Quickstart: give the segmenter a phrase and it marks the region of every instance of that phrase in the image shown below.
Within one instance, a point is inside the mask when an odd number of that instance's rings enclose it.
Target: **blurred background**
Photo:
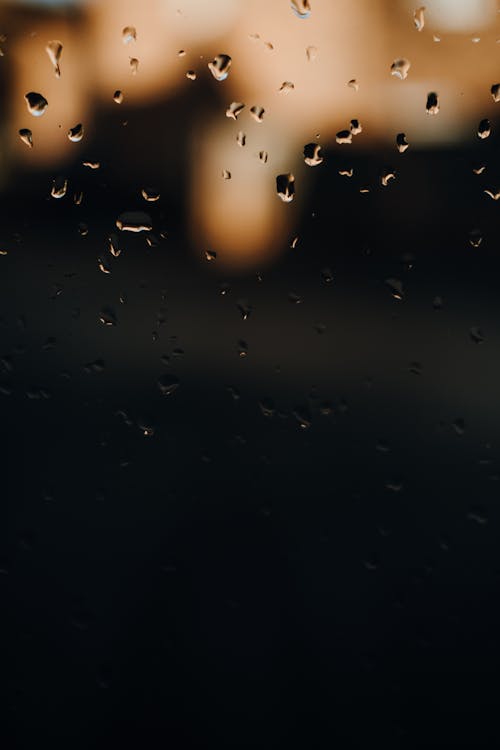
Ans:
[[[297,738],[309,747],[497,747],[498,741],[499,440],[500,312],[498,281],[500,18],[496,0],[429,0],[424,7],[406,0],[210,0],[42,0],[0,3],[0,394],[6,519],[0,539],[0,582],[8,598],[1,726],[7,748],[28,748],[41,739],[78,748],[126,741],[150,747],[282,748]],[[293,201],[277,193],[280,174],[294,185]]]

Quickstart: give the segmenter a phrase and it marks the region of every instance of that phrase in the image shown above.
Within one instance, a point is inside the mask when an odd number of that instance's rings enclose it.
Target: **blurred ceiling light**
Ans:
[[[496,14],[496,0],[430,0],[426,13],[426,18],[431,26],[443,32],[460,33],[473,33],[480,29],[488,26],[494,22]],[[413,1],[409,4],[414,8],[415,4]]]

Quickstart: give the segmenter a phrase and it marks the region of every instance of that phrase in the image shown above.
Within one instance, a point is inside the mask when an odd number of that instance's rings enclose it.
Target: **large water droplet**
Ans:
[[[26,101],[28,110],[33,116],[38,117],[42,116],[45,112],[48,105],[48,102],[42,94],[35,92],[28,92],[25,96]]]
[[[296,16],[300,19],[305,19],[309,17],[311,13],[311,8],[309,0],[291,0],[291,6],[292,10]]]
[[[226,117],[236,120],[238,116],[244,108],[245,104],[241,102],[233,102],[226,108]]]
[[[391,65],[391,75],[403,80],[407,78],[408,74],[411,64],[409,60],[405,58],[397,58]]]
[[[140,211],[131,211],[129,212],[124,212],[116,219],[116,226],[122,231],[127,231],[136,233],[146,231],[152,231],[152,221],[150,216],[144,212]]]
[[[336,142],[339,144],[351,144],[352,142],[352,134],[350,130],[341,130],[336,133]]]
[[[19,136],[21,141],[26,144],[29,148],[33,148],[33,144],[32,131],[29,129],[25,128],[18,130]]]
[[[309,143],[304,146],[304,159],[305,163],[309,166],[317,166],[323,162],[323,158],[320,144],[314,143]]]
[[[157,384],[160,391],[163,396],[167,396],[172,394],[178,389],[179,385],[179,379],[175,375],[171,374],[165,374],[158,379]]]
[[[436,92],[429,92],[428,97],[427,95],[426,110],[427,114],[431,115],[435,115],[439,112],[440,106],[439,108],[439,103],[438,96]]]
[[[263,117],[265,112],[264,108],[260,106],[255,105],[250,108],[250,112],[254,120],[260,123],[263,121]]]
[[[361,124],[358,119],[352,119],[350,122],[350,126],[349,126],[351,134],[353,135],[357,135],[361,133],[362,132],[362,128]]]
[[[286,202],[290,202],[294,199],[295,187],[294,183],[295,179],[293,173],[287,173],[285,174],[281,174],[276,177],[277,192],[282,201]]]
[[[84,129],[82,123],[79,123],[72,128],[70,128],[67,134],[69,140],[73,142],[78,142],[82,140],[84,133]]]
[[[500,83],[497,83],[492,85],[490,91],[494,102],[498,103],[500,100]]]
[[[400,153],[404,153],[408,148],[409,147],[409,143],[407,142],[405,133],[398,133],[396,136],[396,142],[397,148]]]
[[[486,118],[481,120],[478,127],[477,134],[480,139],[485,139],[489,137],[491,133],[491,122]]]
[[[425,23],[425,18],[424,14],[426,9],[424,5],[415,10],[414,15],[414,23],[416,30],[420,32],[424,29]]]
[[[48,42],[45,49],[54,68],[55,75],[59,78],[61,76],[59,62],[62,54],[63,46],[61,42],[57,40],[53,40]]]
[[[227,79],[231,65],[232,61],[230,56],[225,54],[219,54],[212,60],[214,61],[208,63],[208,67],[214,78],[218,81],[222,81]]]
[[[53,181],[51,192],[51,197],[58,199],[62,198],[66,195],[68,182],[66,178],[60,177],[56,177]]]
[[[125,26],[122,31],[122,40],[124,45],[128,44],[133,41],[136,41],[137,37],[136,29],[131,26]]]

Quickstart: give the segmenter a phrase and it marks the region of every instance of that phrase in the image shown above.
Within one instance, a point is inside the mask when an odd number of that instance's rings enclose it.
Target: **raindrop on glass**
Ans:
[[[348,81],[346,85],[356,91],[360,90],[359,89],[359,85],[356,79],[352,79]]]
[[[25,96],[27,106],[29,113],[36,117],[42,116],[45,112],[48,106],[48,102],[42,94],[35,92],[28,92]]]
[[[391,75],[400,79],[403,80],[407,78],[408,74],[411,64],[409,60],[405,58],[397,58],[391,65]]]
[[[122,40],[124,45],[128,44],[133,41],[136,41],[137,37],[136,29],[131,26],[125,26],[122,31]]]
[[[238,116],[244,108],[245,104],[241,102],[233,102],[226,108],[226,117],[236,120]]]
[[[311,8],[309,0],[291,0],[291,6],[292,10],[297,17],[301,19],[305,19],[309,17],[311,13]]]
[[[407,142],[405,133],[398,133],[396,136],[396,144],[397,148],[400,153],[404,153],[408,148],[409,147],[409,143]]]
[[[279,89],[279,92],[286,94],[290,93],[295,87],[293,82],[288,81],[284,81],[281,85]]]
[[[396,175],[395,170],[391,168],[386,168],[388,169],[384,170],[380,178],[381,184],[383,186],[387,186],[389,182],[390,181],[395,179]]]
[[[317,166],[323,162],[322,150],[320,145],[316,143],[310,143],[305,145],[303,150],[305,163],[309,166]]]
[[[472,341],[477,344],[481,344],[484,343],[484,336],[481,329],[478,327],[474,326],[469,328],[469,335]]]
[[[260,123],[263,121],[263,117],[265,112],[264,108],[260,106],[255,105],[250,108],[250,112],[255,121]]]
[[[480,246],[483,240],[483,236],[480,229],[474,228],[469,233],[469,242],[471,246],[476,248]]]
[[[138,59],[134,57],[130,57],[129,59],[129,63],[132,74],[135,75],[137,74],[139,64],[139,60]]]
[[[267,163],[268,159],[268,155],[267,151],[260,151],[259,154],[259,159],[263,164]]]
[[[114,310],[110,307],[107,306],[102,308],[99,314],[99,320],[102,325],[107,326],[117,326],[117,318]]]
[[[212,250],[205,250],[205,258],[208,262],[212,262],[216,260],[217,258],[217,252]]]
[[[491,86],[490,92],[492,96],[494,102],[497,103],[500,101],[500,83],[496,83]]]
[[[354,172],[353,168],[343,168],[339,170],[339,175],[348,177],[352,177],[354,173]]]
[[[231,172],[225,169],[223,170],[222,171],[222,176],[224,180],[230,180],[231,178]]]
[[[152,230],[152,221],[149,215],[141,211],[132,211],[128,212],[124,212],[116,219],[116,227],[122,231],[127,231],[136,233],[146,231],[148,232]]]
[[[436,115],[439,111],[440,107],[439,106],[438,94],[434,92],[430,92],[427,96],[426,106],[426,110],[427,114],[432,115]]]
[[[173,394],[177,390],[179,386],[179,379],[175,375],[171,374],[165,374],[158,379],[157,384],[161,394],[164,396],[168,396]]]
[[[308,46],[306,49],[306,56],[308,61],[311,62],[316,60],[317,58],[317,48],[314,46]]]
[[[69,129],[67,135],[69,140],[73,142],[79,142],[83,139],[84,131],[83,124],[79,123],[73,127]]]
[[[108,247],[109,251],[113,257],[117,257],[121,254],[121,250],[118,245],[118,238],[116,234],[112,233],[108,239]]]
[[[192,70],[188,70],[186,73],[186,78],[188,78],[190,80],[196,80],[197,76],[196,72]]]
[[[352,119],[350,122],[350,131],[353,135],[357,135],[361,133],[362,131],[362,127],[358,119]]]
[[[100,162],[96,161],[85,161],[81,163],[84,164],[82,165],[92,170],[96,170],[100,168]]]
[[[484,139],[488,138],[491,133],[491,122],[486,118],[481,120],[478,127],[477,134],[480,139]]]
[[[341,130],[336,133],[336,142],[339,144],[351,144],[352,142],[352,134],[350,130]]]
[[[477,175],[481,175],[486,169],[486,165],[482,165],[478,167],[472,169],[473,173]]]
[[[26,144],[29,148],[33,148],[33,142],[32,131],[29,129],[23,128],[18,131],[19,135],[21,141]]]
[[[208,67],[214,78],[218,81],[224,81],[228,76],[230,67],[232,62],[231,57],[225,54],[219,54],[212,60],[214,61],[208,63]]]
[[[276,177],[276,184],[278,196],[280,197],[283,202],[290,202],[294,199],[295,187],[294,183],[295,179],[293,173],[287,173],[285,174],[281,174]]]
[[[56,177],[53,181],[51,192],[51,197],[58,199],[62,198],[66,195],[68,182],[66,178],[60,177]]]
[[[120,104],[122,103],[124,98],[123,93],[121,90],[116,90],[113,95],[113,99],[115,103]]]
[[[244,132],[242,131],[238,131],[236,139],[238,144],[240,147],[244,147],[246,143],[246,136]]]
[[[61,74],[60,69],[59,62],[62,54],[63,46],[61,42],[57,40],[53,40],[48,42],[45,49],[53,66],[56,77],[59,78]]]
[[[238,343],[238,354],[240,358],[244,358],[247,357],[248,353],[248,346],[247,342],[243,340],[239,340]]]
[[[500,197],[500,190],[497,188],[493,189],[485,189],[483,192],[493,200],[497,201]]]
[[[404,297],[403,285],[401,280],[394,278],[389,278],[384,281],[389,286],[392,295],[395,300],[399,301],[403,301]]]
[[[415,10],[414,15],[414,23],[416,30],[420,32],[424,29],[425,23],[425,18],[424,14],[426,9],[424,5]]]
[[[109,267],[105,262],[105,261],[99,258],[98,261],[98,267],[101,272],[105,274],[109,274],[112,272],[111,271]]]
[[[142,197],[148,202],[155,202],[159,200],[160,196],[159,191],[151,187],[146,187],[141,190]]]
[[[321,274],[322,280],[326,283],[332,283],[334,279],[333,271],[328,267],[322,269]]]

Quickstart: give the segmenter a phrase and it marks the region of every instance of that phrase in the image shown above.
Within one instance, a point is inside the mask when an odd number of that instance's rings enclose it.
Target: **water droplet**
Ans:
[[[281,174],[276,177],[277,192],[282,201],[286,202],[290,202],[293,200],[295,191],[295,184],[294,186],[295,179],[293,173],[284,173],[286,174]]]
[[[84,129],[82,123],[79,123],[73,127],[69,129],[67,135],[69,140],[73,142],[79,142],[82,140],[84,133]]]
[[[85,222],[80,222],[78,225],[78,230],[79,234],[83,237],[87,236],[89,232],[88,226]]]
[[[310,428],[312,421],[309,409],[305,406],[297,406],[292,412],[293,417],[296,419],[299,424],[299,427],[304,430]]]
[[[120,90],[116,90],[113,95],[113,99],[115,103],[120,104],[123,102],[124,96],[122,91]]]
[[[146,187],[141,190],[142,197],[149,202],[154,202],[158,201],[160,197],[160,193],[155,189],[151,187]]]
[[[214,78],[218,81],[224,81],[228,76],[232,61],[230,56],[225,54],[219,54],[214,58],[212,62],[208,63],[208,67]]]
[[[75,193],[73,197],[74,203],[76,205],[81,205],[81,204],[83,200],[83,191],[78,191],[80,192]]]
[[[81,163],[83,164],[82,165],[92,170],[95,170],[100,168],[100,162],[98,161],[85,161]]]
[[[361,133],[362,131],[362,127],[358,119],[352,119],[350,122],[350,131],[353,135],[357,135]]]
[[[326,283],[331,283],[334,279],[333,271],[328,267],[326,267],[321,270],[321,274],[322,280]]]
[[[438,296],[435,296],[432,303],[433,307],[435,310],[439,310],[443,309],[443,301],[442,297]]]
[[[481,229],[473,228],[469,233],[469,242],[471,246],[476,248],[481,245],[483,238]]]
[[[247,357],[248,353],[248,346],[245,340],[239,340],[238,343],[238,353],[240,358],[244,358]]]
[[[231,172],[225,169],[223,170],[222,171],[222,176],[224,180],[230,180],[231,178]]]
[[[48,42],[45,49],[54,68],[55,75],[58,79],[61,74],[59,64],[63,48],[63,46],[61,42],[57,40],[53,40]]]
[[[163,396],[167,396],[171,395],[178,389],[179,385],[179,379],[175,375],[171,374],[165,374],[158,379],[157,384],[160,391]]]
[[[53,181],[51,191],[51,197],[58,199],[62,198],[66,195],[68,182],[66,178],[60,177],[56,177]]]
[[[268,155],[267,151],[260,151],[259,154],[259,159],[263,164],[267,163],[268,159]]]
[[[382,187],[383,186],[388,186],[389,181],[394,180],[396,176],[396,174],[395,170],[391,168],[386,168],[383,172],[380,179]]]
[[[137,425],[142,434],[145,438],[149,438],[154,436],[155,432],[155,428],[149,421],[143,420],[138,420]]]
[[[317,58],[317,48],[314,46],[308,46],[306,49],[306,56],[308,61],[311,62],[315,61]]]
[[[478,167],[472,169],[473,173],[477,175],[481,175],[486,169],[486,165],[482,165]]]
[[[294,292],[289,292],[288,295],[288,299],[290,303],[297,305],[302,304],[304,300],[302,296]]]
[[[178,57],[182,57],[186,55],[186,51],[182,49],[178,51],[177,55]]]
[[[492,199],[496,201],[500,198],[500,191],[497,187],[496,189],[485,189],[483,192],[487,195]]]
[[[226,117],[236,120],[238,116],[244,108],[245,104],[241,102],[233,102],[226,108]]]
[[[139,64],[139,60],[138,59],[134,57],[130,57],[129,59],[129,63],[132,75],[136,75],[137,73]]]
[[[48,104],[47,100],[40,93],[34,92],[28,92],[24,97],[26,101],[29,113],[36,117],[42,116],[45,112],[47,108]]]
[[[348,81],[346,85],[356,91],[360,90],[359,89],[359,85],[356,79],[352,79]]]
[[[217,258],[217,252],[212,250],[205,250],[205,257],[208,262],[212,262],[216,260]]]
[[[478,127],[477,134],[480,139],[485,139],[489,137],[491,132],[491,122],[486,118],[481,120]]]
[[[437,93],[431,92],[427,95],[426,110],[427,114],[432,115],[436,115],[439,111],[440,107]]]
[[[293,82],[288,81],[284,81],[281,85],[279,89],[279,92],[286,94],[290,93],[295,87]]]
[[[117,320],[115,311],[111,307],[107,307],[107,306],[102,308],[101,312],[99,314],[99,320],[103,325],[108,326],[117,326]]]
[[[238,131],[236,139],[238,144],[240,147],[244,147],[246,143],[246,136],[244,132],[242,131]]]
[[[408,148],[409,147],[409,143],[407,142],[405,133],[398,133],[396,136],[396,144],[397,148],[400,153],[404,153]]]
[[[323,162],[322,150],[320,145],[315,143],[310,143],[305,145],[303,150],[305,163],[309,166],[317,166]]]
[[[341,130],[336,133],[336,142],[339,144],[351,144],[352,142],[352,134],[350,130]]]
[[[247,320],[254,308],[249,304],[247,300],[239,300],[237,303],[237,307],[240,313],[241,317],[244,321]]]
[[[352,177],[354,173],[354,171],[352,167],[350,168],[343,168],[339,170],[339,175],[348,177]]]
[[[479,43],[480,41],[480,37],[478,36],[474,36],[471,38],[471,42],[475,44]]]
[[[299,241],[299,236],[295,236],[292,240],[291,244],[290,245],[291,248],[294,249],[296,248]]]
[[[490,92],[492,96],[494,102],[497,103],[500,101],[500,83],[496,83],[491,86]]]
[[[128,212],[124,212],[116,219],[116,227],[122,231],[139,232],[147,231],[148,232],[152,230],[152,221],[149,215],[141,211],[132,211]]]
[[[98,374],[103,372],[105,368],[105,361],[101,359],[97,359],[84,365],[84,371],[89,374],[92,373],[96,373]]]
[[[275,416],[276,412],[275,406],[273,400],[269,398],[263,398],[259,403],[259,407],[264,417],[270,418]]]
[[[466,514],[467,519],[473,521],[479,525],[483,525],[487,523],[488,519],[485,512],[477,508],[469,512]]]
[[[462,436],[465,432],[465,421],[461,418],[457,418],[452,424],[452,428],[453,428],[457,435]]]
[[[196,80],[197,76],[196,72],[192,70],[188,70],[186,73],[186,78],[188,78],[190,80]]]
[[[30,129],[24,128],[18,131],[21,141],[26,144],[29,148],[33,148],[33,141],[32,132]]]
[[[226,296],[231,290],[230,284],[227,282],[223,282],[219,287],[218,291],[221,296]]]
[[[98,261],[98,267],[101,272],[105,274],[110,274],[111,272],[110,268],[107,265],[103,260],[99,258]]]
[[[291,0],[291,6],[292,10],[297,17],[301,19],[305,19],[309,17],[311,13],[311,8],[309,0]]]
[[[250,112],[254,120],[260,123],[263,121],[263,117],[265,112],[264,108],[260,106],[255,105],[250,108]]]
[[[125,26],[122,31],[122,40],[124,45],[126,45],[133,41],[136,41],[137,37],[136,29],[131,26]]]
[[[420,32],[424,29],[425,23],[425,18],[424,13],[426,9],[424,5],[415,10],[414,15],[414,23],[416,30]]]
[[[469,328],[469,335],[472,341],[477,344],[481,344],[484,343],[484,336],[481,329],[478,327],[474,326]]]
[[[402,281],[396,278],[389,278],[384,281],[390,288],[392,297],[399,302],[404,300],[404,294]]]
[[[409,372],[417,376],[422,374],[422,365],[421,363],[417,361],[412,361],[414,362],[410,362],[409,368]]]
[[[409,60],[405,58],[397,58],[391,65],[391,75],[398,78],[402,80],[406,79],[411,66],[411,64]]]
[[[441,37],[439,35],[435,34],[433,36],[433,41],[437,43],[439,43],[441,41]]]
[[[109,251],[113,257],[117,257],[121,254],[121,250],[118,246],[118,239],[117,235],[113,233],[109,236],[108,241],[108,247]]]

